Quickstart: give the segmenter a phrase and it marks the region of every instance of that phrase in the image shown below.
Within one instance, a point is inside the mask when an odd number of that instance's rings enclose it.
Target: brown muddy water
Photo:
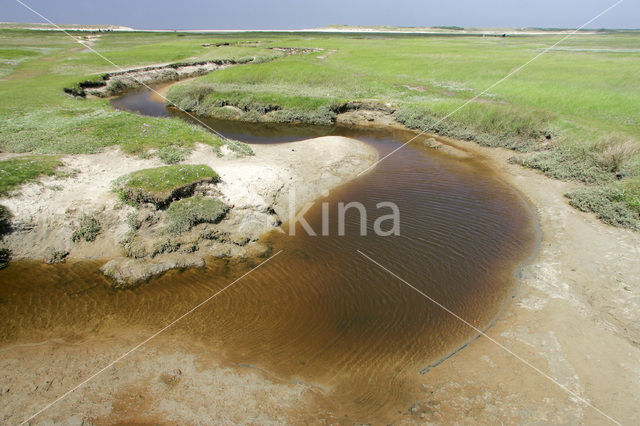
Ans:
[[[205,343],[232,364],[255,366],[287,380],[306,382],[325,390],[353,420],[372,421],[411,402],[420,372],[457,350],[475,336],[475,332],[357,253],[359,249],[480,329],[487,327],[512,296],[519,267],[531,256],[537,244],[537,226],[532,212],[519,194],[478,159],[457,160],[412,143],[375,167],[372,171],[331,192],[327,198],[318,200],[305,217],[315,231],[322,229],[322,202],[329,203],[330,236],[308,236],[300,226],[295,237],[274,232],[264,239],[282,254],[176,325],[173,333]],[[115,291],[96,269],[103,263],[71,263],[55,267],[19,261],[0,273],[0,308],[2,345],[60,337],[74,340],[104,334],[113,335],[130,327],[147,329],[150,334],[187,311],[262,260],[209,259],[206,268],[170,272],[133,290]],[[252,143],[274,143],[331,134],[361,139],[377,149],[382,157],[414,134],[404,131],[253,124],[207,120],[214,129],[230,137]],[[377,202],[393,201],[401,211],[401,236],[379,237],[372,232],[373,220],[389,211],[376,209]],[[367,237],[360,236],[356,210],[347,215],[346,236],[337,236],[337,202],[363,202],[369,214]],[[114,101],[114,106],[127,109],[137,105],[140,113],[168,115],[163,105],[149,101],[149,92],[138,92]],[[96,327],[106,321],[113,326]]]

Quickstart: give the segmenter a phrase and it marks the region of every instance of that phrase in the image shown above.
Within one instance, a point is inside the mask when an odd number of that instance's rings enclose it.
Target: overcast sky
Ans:
[[[333,24],[415,26],[439,26],[452,25],[466,27],[548,27],[575,28],[583,24],[614,3],[615,0],[329,0],[224,0],[33,0],[21,0],[57,24],[112,24],[144,29],[300,29],[321,27]],[[640,28],[640,0],[625,0],[622,4],[591,24],[588,28]],[[19,22],[44,22],[15,0],[0,0],[0,21]]]

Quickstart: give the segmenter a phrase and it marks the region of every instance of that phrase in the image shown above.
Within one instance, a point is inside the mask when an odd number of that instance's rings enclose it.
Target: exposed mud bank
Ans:
[[[124,174],[161,165],[159,160],[130,157],[115,149],[98,154],[69,156],[62,160],[72,176],[44,178],[41,182],[25,185],[19,195],[5,199],[2,203],[13,213],[12,232],[3,238],[14,259],[40,259],[53,262],[68,260],[111,259],[102,270],[120,287],[128,286],[171,269],[202,266],[206,256],[227,257],[252,257],[267,253],[268,247],[258,241],[259,237],[289,219],[290,193],[295,195],[295,205],[299,208],[354,177],[372,165],[378,153],[364,142],[340,137],[326,137],[286,144],[258,145],[254,147],[255,157],[241,157],[223,148],[221,156],[206,145],[198,145],[184,164],[202,164],[212,167],[221,177],[220,183],[203,183],[194,188],[194,194],[221,199],[231,208],[222,221],[214,224],[203,223],[176,237],[163,234],[162,230],[166,221],[166,213],[151,203],[136,208],[123,202],[113,190],[113,182]],[[73,236],[83,217],[94,217],[100,228],[94,241],[74,241]],[[130,236],[135,227],[135,240]]]
[[[239,62],[226,60],[197,62],[160,65],[106,73],[95,79],[81,82],[74,87],[63,89],[67,93],[75,96],[84,97],[90,95],[100,97],[116,96],[129,90],[144,86],[169,82],[204,75],[214,70],[240,64]]]
[[[90,96],[105,97],[116,96],[136,88],[171,82],[204,75],[212,71],[233,66],[255,62],[257,58],[249,58],[241,61],[231,60],[218,60],[187,62],[149,66],[105,73],[93,79],[77,83],[74,87],[64,88],[64,92],[74,96],[83,97]],[[321,50],[319,49],[289,48],[274,47],[269,50],[283,52],[287,55],[305,54]]]
[[[548,379],[488,339],[479,338],[469,343],[466,348],[422,376],[422,396],[416,400],[406,418],[407,422],[419,421],[439,424],[462,423],[562,423],[601,424],[609,422],[601,413],[570,396],[560,386],[571,391],[622,424],[632,424],[640,414],[636,398],[640,391],[640,327],[640,261],[640,235],[632,231],[612,227],[602,223],[594,215],[575,210],[565,202],[564,194],[577,184],[557,181],[509,162],[512,152],[506,149],[480,147],[472,142],[458,142],[462,148],[486,159],[487,163],[503,173],[504,179],[525,194],[535,208],[542,232],[540,248],[532,262],[523,268],[514,299],[487,332],[490,337],[552,378]]]
[[[328,122],[320,124],[337,125],[356,128],[397,129],[412,132],[417,135],[419,131],[409,128],[395,117],[396,108],[390,103],[382,102],[378,100],[364,100],[362,101],[351,101],[334,107],[326,118]],[[283,110],[278,107],[265,108],[265,112],[259,115],[254,114],[252,110],[231,105],[224,105],[220,107],[211,109],[209,114],[204,116],[224,120],[232,120],[248,122],[292,124],[292,120],[282,114]],[[421,138],[415,142],[428,148],[458,159],[465,159],[473,156],[465,149],[461,149],[453,139],[444,138],[440,135],[425,133],[428,138]],[[311,125],[318,124],[313,118],[301,116],[297,120],[293,120],[293,124],[307,124]],[[162,89],[167,91],[168,87]],[[197,111],[187,111],[195,113]]]

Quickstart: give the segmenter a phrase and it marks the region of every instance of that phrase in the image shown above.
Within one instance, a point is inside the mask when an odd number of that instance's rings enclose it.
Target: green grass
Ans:
[[[325,52],[283,58],[275,62],[222,70],[174,87],[168,94],[171,100],[200,114],[219,116],[229,113],[221,107],[231,105],[242,109],[241,119],[252,121],[269,120],[329,124],[336,120],[336,114],[347,101],[374,99],[390,103],[396,108],[395,119],[409,127],[456,138],[474,140],[484,145],[504,147],[528,154],[517,161],[559,179],[579,180],[600,189],[605,186],[626,187],[624,199],[630,209],[640,194],[637,183],[640,178],[640,80],[635,77],[640,66],[639,32],[617,32],[572,37],[521,71],[458,111],[445,121],[441,119],[555,42],[560,36],[470,37],[369,35],[356,39],[347,35],[313,35],[305,39],[292,35],[287,42],[293,45],[324,48]],[[628,221],[608,221],[620,225]]]
[[[176,164],[184,160],[189,154],[189,150],[184,148],[172,146],[166,146],[168,147],[163,147],[158,150],[157,155],[164,163],[169,164]]]
[[[6,152],[40,154],[62,154],[95,153],[112,146],[119,146],[126,154],[145,155],[151,150],[157,150],[165,162],[179,161],[180,153],[186,154],[197,143],[207,144],[217,149],[225,143],[217,137],[200,127],[189,124],[179,119],[142,117],[128,112],[114,110],[106,99],[76,99],[64,93],[63,88],[76,86],[78,82],[100,78],[103,73],[114,70],[113,66],[60,32],[0,29],[0,150]],[[256,58],[260,61],[281,57],[284,53],[231,40],[232,46],[202,48],[201,44],[227,41],[224,37],[202,35],[101,33],[94,47],[115,63],[122,67],[162,63],[189,62],[218,59],[245,60]],[[1,164],[0,194],[4,195],[24,183],[53,172],[55,160],[39,155],[30,157],[29,167],[13,170],[14,163]],[[229,148],[251,152],[237,143],[232,143]],[[82,36],[88,33],[73,32],[74,36]]]
[[[151,202],[163,206],[167,204],[174,198],[190,196],[193,191],[194,185],[201,182],[215,182],[219,181],[219,175],[208,166],[204,165],[172,165],[140,170],[118,178],[114,186],[124,200],[132,203]]]
[[[498,37],[436,36],[373,34],[362,35],[297,33],[192,34],[168,33],[102,33],[94,48],[122,67],[231,58],[240,62],[255,58],[255,63],[224,69],[173,87],[168,97],[182,107],[206,115],[236,117],[225,105],[240,107],[242,120],[261,121],[267,112],[270,121],[330,124],[346,101],[373,99],[393,104],[396,119],[410,127],[527,153],[518,161],[558,178],[580,180],[597,188],[612,187],[624,189],[626,203],[631,208],[640,195],[640,142],[640,79],[636,78],[640,63],[640,32],[616,32],[573,36],[443,122],[437,121],[563,37],[556,35]],[[117,144],[127,153],[143,155],[152,149],[161,152],[167,162],[179,161],[180,153],[201,142],[218,148],[223,142],[200,128],[175,119],[150,118],[113,110],[105,99],[75,99],[63,94],[63,89],[112,70],[111,66],[61,33],[0,28],[0,150],[44,154],[92,153]],[[269,47],[323,48],[312,54],[287,56]],[[224,41],[230,45],[214,47]]]
[[[50,176],[56,174],[56,171],[62,164],[58,156],[29,155],[0,161],[0,195],[7,196],[21,185],[27,182],[36,180],[43,176]]]
[[[193,197],[175,201],[169,206],[166,213],[168,222],[165,231],[171,234],[178,234],[188,231],[193,227],[201,223],[216,223],[224,217],[229,208],[222,201],[197,195]]]
[[[61,153],[80,151],[92,152],[103,147],[123,143],[134,144],[136,138],[142,137],[149,146],[157,147],[168,138],[173,139],[173,145],[191,145],[196,138],[201,142],[219,144],[218,138],[199,128],[192,128],[184,122],[173,119],[155,119],[114,111],[106,100],[78,100],[64,95],[63,88],[72,87],[79,82],[96,78],[115,68],[93,53],[83,49],[65,34],[54,32],[15,30],[0,30],[0,60],[14,58],[19,55],[31,55],[21,62],[2,66],[10,68],[0,83],[2,94],[0,100],[0,147],[9,152],[25,152],[35,150],[57,151]],[[190,35],[179,37],[175,34],[139,34],[103,33],[94,47],[120,67],[149,65],[158,63],[191,62],[215,59],[237,59],[243,57],[272,58],[282,56],[282,52],[275,52],[261,47],[229,46],[222,48],[203,48],[200,43],[214,43],[221,40],[212,36]],[[157,137],[140,134],[144,123],[157,129]],[[120,132],[104,141],[103,136],[110,134],[116,128]],[[11,134],[17,130],[24,132],[17,135]]]

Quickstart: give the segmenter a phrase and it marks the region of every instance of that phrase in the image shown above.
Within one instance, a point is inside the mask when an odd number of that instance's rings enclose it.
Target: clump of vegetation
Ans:
[[[621,140],[617,137],[607,138],[598,142],[594,147],[596,154],[594,160],[602,169],[610,173],[619,174],[624,171],[625,166],[637,156],[640,152],[639,145],[631,140]]]
[[[190,111],[200,115],[204,115],[207,114],[211,103],[206,101],[208,95],[212,93],[214,89],[212,85],[204,84],[190,84],[188,85],[180,85],[171,89],[168,95],[168,99],[170,103],[179,108],[186,111]]]
[[[118,243],[123,249],[126,254],[127,248],[127,246],[133,241],[136,236],[136,230],[132,229],[129,229]]]
[[[138,214],[137,212],[132,212],[127,215],[126,220],[127,224],[131,230],[135,231],[139,229],[142,225],[142,221],[139,219]]]
[[[4,235],[11,230],[11,221],[13,216],[9,209],[3,205],[0,205],[0,235]]]
[[[131,79],[121,78],[116,77],[109,80],[107,90],[107,94],[110,96],[114,96],[130,90],[135,88],[139,86],[135,81]]]
[[[87,215],[83,215],[80,220],[79,224],[74,230],[72,234],[72,242],[78,242],[82,240],[89,242],[95,241],[96,237],[101,231],[101,226],[98,220],[93,216]]]
[[[161,254],[166,253],[170,253],[175,252],[179,250],[181,245],[178,241],[168,238],[169,239],[160,240],[154,244],[151,253],[151,258]]]
[[[43,176],[48,176],[55,175],[57,170],[62,164],[58,156],[31,155],[0,161],[0,195],[8,195],[19,186],[23,184],[37,179]]]
[[[330,125],[336,121],[338,104],[328,100],[309,97],[280,96],[276,97],[241,91],[216,91],[217,86],[213,84],[196,83],[172,87],[168,94],[170,102],[182,109],[204,116],[211,116],[224,119],[228,118],[239,119],[250,122],[273,121],[288,123],[302,123],[320,125]]]
[[[640,230],[640,204],[637,199],[630,199],[628,194],[619,188],[608,186],[606,187],[593,187],[576,190],[565,195],[569,200],[570,205],[582,211],[595,213],[599,219],[614,226]]]
[[[174,200],[190,196],[198,184],[219,182],[219,175],[208,166],[204,165],[171,165],[148,169],[140,170],[121,177],[115,181],[115,186],[122,199],[133,204],[152,203],[159,207],[164,207]]]
[[[334,124],[337,118],[337,114],[335,111],[336,106],[329,105],[327,106],[322,106],[311,111],[307,111],[296,109],[283,109],[275,111],[271,115],[272,118],[279,122],[286,123],[302,123],[316,125],[329,125]]]
[[[43,258],[43,262],[47,264],[55,264],[64,262],[69,253],[68,251],[54,248],[49,246],[45,251]]]
[[[520,159],[514,158],[509,161],[542,171],[545,175],[562,180],[574,180],[583,182],[589,184],[600,184],[611,181],[612,176],[601,168],[585,153],[576,153],[563,148],[543,152],[526,159]]]
[[[251,146],[245,143],[233,140],[229,140],[226,144],[227,147],[240,156],[252,156],[255,154]]]
[[[429,133],[435,133],[450,137],[467,140],[473,140],[486,146],[502,147],[522,152],[532,151],[539,147],[539,141],[550,135],[548,128],[550,117],[546,114],[503,105],[470,105],[457,112],[455,116],[442,121],[443,114],[437,114],[433,111],[425,107],[405,105],[399,108],[394,115],[395,119],[410,128]]]
[[[639,149],[637,144],[630,140],[621,140],[616,137],[606,137],[594,143],[562,146],[522,159],[513,158],[512,162],[540,170],[548,176],[563,180],[575,180],[590,184],[607,184],[616,179],[621,180],[629,176],[632,177],[638,174],[637,166]]]
[[[146,257],[148,253],[146,248],[143,243],[136,240],[134,236],[130,241],[126,242],[123,246],[124,251],[126,256],[132,258],[137,259]]]
[[[93,76],[80,82],[76,83],[70,87],[66,87],[62,90],[66,93],[76,97],[86,97],[85,88],[100,87],[106,85],[104,73],[103,75]]]
[[[189,154],[190,150],[186,148],[174,146],[167,146],[159,149],[157,153],[158,158],[167,164],[175,164],[179,163],[185,159]]]
[[[10,261],[11,257],[11,252],[8,248],[0,247],[0,269],[3,269],[7,267]]]
[[[177,234],[188,231],[193,227],[201,223],[217,223],[224,217],[230,208],[218,199],[204,197],[200,195],[173,202],[166,211],[168,224],[165,231],[171,234]]]

